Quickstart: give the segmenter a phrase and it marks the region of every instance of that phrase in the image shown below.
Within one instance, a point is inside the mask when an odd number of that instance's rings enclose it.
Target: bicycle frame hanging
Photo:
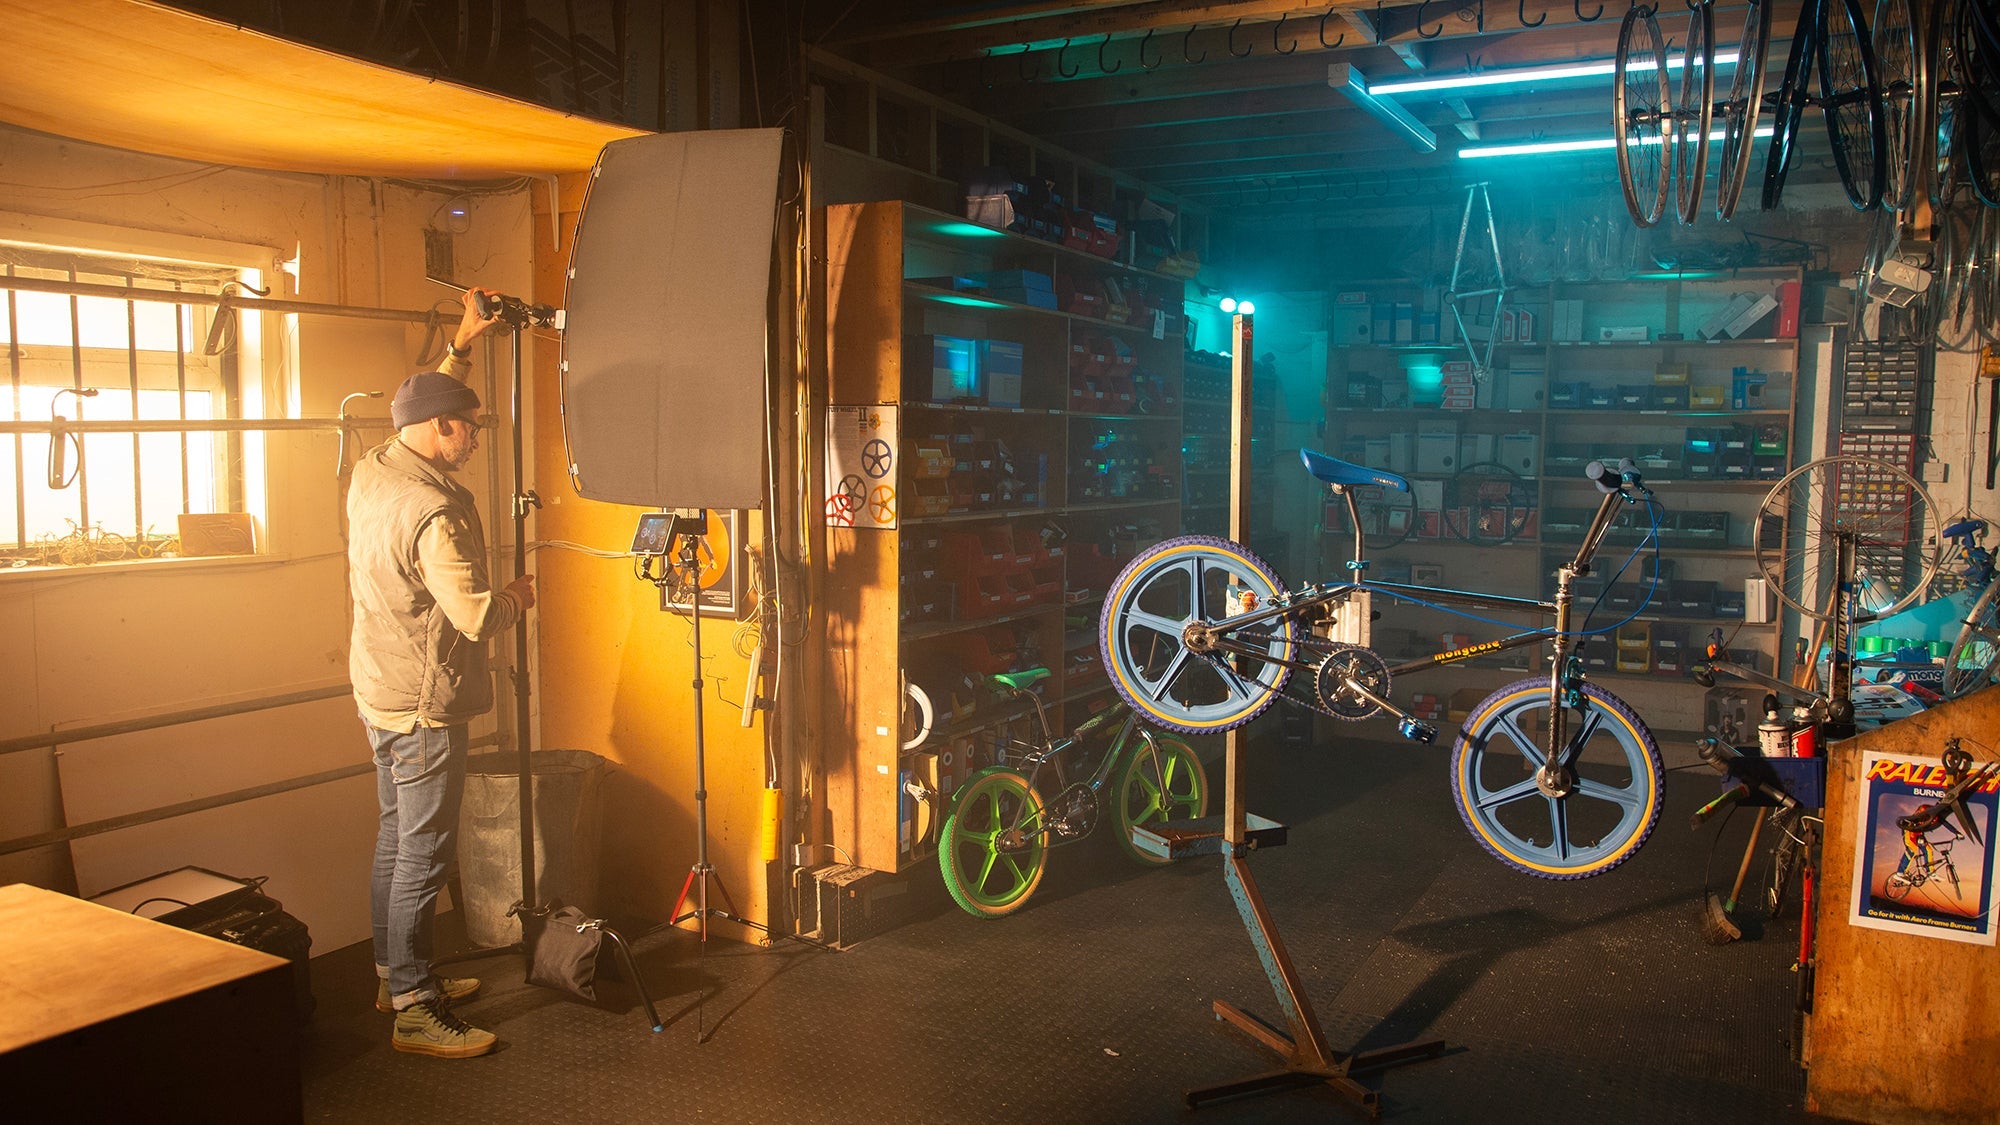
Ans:
[[[1489,380],[1494,347],[1500,336],[1500,320],[1505,313],[1510,288],[1507,283],[1487,182],[1479,182],[1469,186],[1457,241],[1452,274],[1446,297],[1460,338],[1473,365],[1475,381],[1483,384]],[[1492,255],[1494,284],[1485,288],[1461,291],[1459,287],[1466,262],[1466,242],[1476,204],[1483,204],[1485,231]],[[1493,299],[1491,322],[1486,325],[1483,351],[1478,348],[1461,309],[1463,302],[1483,300]]]

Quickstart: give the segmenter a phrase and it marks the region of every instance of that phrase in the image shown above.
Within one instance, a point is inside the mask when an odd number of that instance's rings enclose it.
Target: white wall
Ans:
[[[344,683],[348,624],[336,437],[331,431],[269,435],[267,553],[254,559],[111,563],[62,571],[0,570],[0,740]],[[0,211],[269,248],[272,263],[297,259],[297,291],[272,294],[314,302],[418,310],[443,301],[445,333],[457,320],[456,294],[424,280],[422,230],[452,193],[358,178],[260,172],[160,158],[0,127]],[[63,845],[0,856],[0,882],[24,881],[85,894],[190,864],[240,876],[269,875],[267,891],[311,927],[317,952],[366,938],[367,863],[375,826],[371,775],[88,837]],[[11,839],[367,762],[369,753],[349,700],[334,700],[0,757],[0,839]],[[386,397],[357,405],[353,413],[386,418],[387,397],[414,366],[425,332],[396,322],[310,316],[266,319],[272,382],[295,385],[303,417],[330,417],[348,392],[379,389]],[[523,293],[529,284],[530,217],[526,187],[509,183],[472,196],[471,226],[455,240],[460,279]],[[497,544],[509,529],[498,455],[483,454],[466,470]],[[491,410],[507,415],[505,343],[490,351],[474,381]],[[505,428],[485,440],[505,444]]]

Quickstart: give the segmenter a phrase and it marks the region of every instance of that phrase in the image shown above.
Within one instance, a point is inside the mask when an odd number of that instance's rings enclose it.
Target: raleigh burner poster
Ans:
[[[1948,787],[1948,771],[1938,758],[1869,753],[1862,756],[1853,892],[1849,921],[1858,926],[1990,946],[1995,945],[1994,854],[1998,778],[1970,787],[1963,795],[1966,812],[1975,823],[1979,844],[1956,816],[1943,816],[1938,802]]]

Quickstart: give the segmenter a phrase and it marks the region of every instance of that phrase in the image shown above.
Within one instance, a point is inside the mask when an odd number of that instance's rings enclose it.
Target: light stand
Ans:
[[[463,951],[432,963],[445,964],[503,953],[524,954],[532,970],[534,945],[554,908],[538,899],[534,862],[534,817],[531,748],[529,736],[531,701],[527,672],[529,649],[525,618],[515,628],[515,659],[516,741],[518,753],[520,864],[521,897],[508,910],[520,920],[521,940],[509,946]],[[511,429],[513,472],[512,506],[515,574],[526,574],[526,522],[529,511],[542,505],[538,494],[525,487],[523,460],[523,353],[519,333],[531,326],[558,326],[561,314],[545,306],[529,306],[515,298],[482,294],[477,299],[479,314],[499,319],[512,336]],[[652,1031],[659,1032],[663,1027],[624,938],[600,919],[590,923],[618,949],[629,977],[643,1005]]]

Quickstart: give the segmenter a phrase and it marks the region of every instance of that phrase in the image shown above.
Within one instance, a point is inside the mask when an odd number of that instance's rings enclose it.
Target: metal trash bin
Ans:
[[[462,915],[468,940],[480,947],[506,946],[520,941],[520,922],[507,911],[521,896],[521,875],[519,754],[508,750],[470,757],[460,819],[459,867]],[[600,755],[581,750],[543,750],[530,753],[536,892],[542,903],[554,899],[594,914],[599,870],[600,788],[607,764]]]

